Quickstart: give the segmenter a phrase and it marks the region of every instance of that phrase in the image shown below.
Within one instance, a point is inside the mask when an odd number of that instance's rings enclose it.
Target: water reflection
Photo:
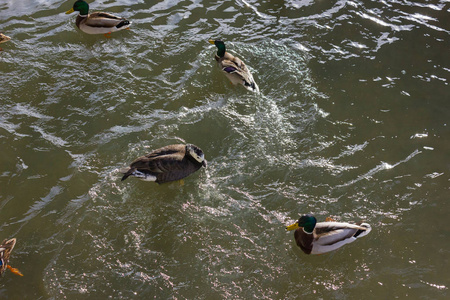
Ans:
[[[293,299],[304,296],[327,298],[359,298],[370,290],[375,297],[444,297],[448,288],[446,258],[448,245],[444,230],[448,156],[443,139],[448,131],[446,46],[448,39],[446,2],[394,1],[245,1],[219,3],[163,1],[153,4],[130,1],[95,2],[95,9],[118,13],[134,21],[131,31],[116,33],[112,39],[81,34],[63,12],[71,7],[69,2],[5,2],[0,5],[0,29],[13,38],[0,53],[2,92],[0,108],[0,181],[0,231],[4,237],[15,236],[18,240],[13,259],[28,281],[26,290],[21,280],[8,275],[0,280],[0,296],[7,298],[77,298],[80,294],[90,298],[245,298],[260,297]],[[163,145],[188,141],[200,146],[208,157],[209,168],[180,184],[152,185],[137,181],[123,186],[117,170],[140,154]],[[374,226],[373,234],[358,245],[324,256],[306,258],[284,230],[286,223],[306,211],[324,217],[331,215],[343,221],[363,219]],[[206,42],[210,38],[224,38],[231,52],[247,61],[262,92],[258,96],[231,86],[215,66],[213,47]]]

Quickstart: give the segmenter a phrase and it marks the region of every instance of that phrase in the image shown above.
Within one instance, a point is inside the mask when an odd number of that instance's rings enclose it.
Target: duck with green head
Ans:
[[[65,13],[69,14],[75,11],[79,11],[79,14],[76,19],[76,26],[81,30],[86,33],[91,34],[104,34],[107,38],[111,32],[120,31],[118,30],[128,29],[131,24],[132,23],[124,18],[120,17],[104,12],[96,12],[89,14],[89,6],[87,2],[83,0],[77,0],[74,4],[72,9],[71,9]]]
[[[353,224],[341,222],[337,222],[329,221],[317,223],[316,219],[311,213],[303,216],[296,222],[285,229],[289,231],[295,229],[294,237],[297,244],[305,254],[320,254],[335,250],[346,244],[350,243],[361,237],[366,235],[371,231],[371,227],[368,223]]]
[[[214,40],[210,39],[208,42],[216,46],[218,50],[215,58],[219,66],[230,81],[234,85],[238,84],[242,84],[247,90],[254,92],[259,92],[259,87],[255,82],[252,75],[247,67],[244,62],[240,59],[234,56],[226,51],[226,47],[223,41],[219,40]]]

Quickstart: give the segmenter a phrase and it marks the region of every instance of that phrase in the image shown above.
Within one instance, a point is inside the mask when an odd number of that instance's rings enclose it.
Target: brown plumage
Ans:
[[[259,88],[253,78],[251,73],[245,64],[242,60],[226,51],[226,47],[223,41],[219,40],[214,40],[210,39],[208,43],[214,44],[218,49],[217,53],[215,56],[216,61],[226,76],[234,85],[238,84],[242,84],[247,90],[254,92],[259,92]]]
[[[157,149],[146,155],[138,158],[131,163],[130,167],[123,170],[124,176],[122,177],[122,181],[126,179],[130,176],[136,177],[148,181],[154,181],[160,184],[167,182],[179,180],[192,174],[203,166],[206,167],[207,164],[202,150],[196,146],[191,144],[174,144]]]
[[[0,43],[3,43],[9,41],[11,38],[10,37],[5,35],[2,33],[0,33]]]
[[[313,235],[304,233],[302,229],[301,230],[297,229],[294,233],[294,238],[298,247],[300,247],[303,252],[307,254],[310,254],[312,250],[312,243],[314,239]]]
[[[3,43],[9,41],[11,38],[8,36],[7,36],[2,33],[0,33],[0,43]],[[0,51],[2,51],[3,50],[0,46]]]
[[[89,14],[89,6],[87,2],[83,0],[77,0],[69,11],[66,12],[67,15],[75,11],[79,11],[79,14],[76,19],[76,26],[82,31],[89,34],[105,34],[106,37],[109,37],[109,33],[128,28],[132,23],[124,18],[113,15],[109,13],[103,12],[96,12]]]
[[[76,19],[76,26],[81,29],[87,33],[95,34],[96,33],[106,33],[105,31],[111,32],[112,31],[116,31],[122,27],[122,26],[126,26],[130,24],[130,22],[124,18],[120,17],[104,12],[95,12],[88,15],[89,16],[84,16],[78,15]]]
[[[8,266],[10,255],[16,243],[16,240],[17,239],[13,238],[9,240],[4,239],[0,246],[0,276],[4,273]]]

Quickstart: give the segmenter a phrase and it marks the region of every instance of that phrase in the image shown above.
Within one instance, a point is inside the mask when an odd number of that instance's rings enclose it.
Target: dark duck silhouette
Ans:
[[[123,174],[122,181],[126,179],[130,176],[138,178],[145,181],[153,181],[159,184],[182,179],[192,174],[202,167],[206,167],[207,163],[205,159],[203,151],[197,146],[190,144],[173,144],[157,149],[144,156],[139,157],[131,163],[130,167],[120,170]]]

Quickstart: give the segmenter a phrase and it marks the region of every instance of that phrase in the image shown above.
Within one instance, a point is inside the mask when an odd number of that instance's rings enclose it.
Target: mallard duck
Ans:
[[[18,270],[8,265],[9,261],[10,255],[16,243],[16,240],[17,239],[13,238],[8,240],[5,239],[0,245],[0,275],[4,275],[3,274],[7,268],[12,272],[17,275],[23,276],[23,274]]]
[[[7,36],[2,33],[0,33],[0,43],[3,43],[9,41],[11,38],[8,36]],[[0,46],[0,51],[2,51],[3,50]]]
[[[138,158],[132,162],[129,168],[122,169],[121,171],[124,175],[122,181],[126,179],[130,176],[133,176],[145,181],[153,181],[159,184],[167,182],[179,180],[195,172],[203,166],[206,168],[207,164],[202,150],[196,146],[191,144],[176,144],[157,149],[146,155]]]
[[[317,223],[316,219],[311,213],[303,216],[295,223],[285,228],[289,231],[295,229],[294,235],[297,245],[307,254],[320,254],[335,250],[346,244],[350,243],[361,237],[366,235],[371,231],[371,227],[368,223],[354,224],[329,221]]]
[[[217,53],[215,56],[216,61],[217,61],[219,66],[228,78],[234,85],[238,84],[242,84],[247,90],[254,92],[259,92],[259,87],[255,82],[252,75],[242,60],[226,52],[226,48],[224,42],[220,40],[214,40],[210,39],[208,43],[214,44],[218,49]]]
[[[104,34],[107,38],[111,32],[120,31],[118,30],[128,29],[131,24],[131,22],[123,18],[104,12],[96,12],[89,14],[89,5],[83,0],[77,0],[74,4],[72,9],[71,9],[65,13],[69,14],[75,11],[79,11],[79,14],[76,19],[76,26],[81,30],[86,33],[91,34]]]

